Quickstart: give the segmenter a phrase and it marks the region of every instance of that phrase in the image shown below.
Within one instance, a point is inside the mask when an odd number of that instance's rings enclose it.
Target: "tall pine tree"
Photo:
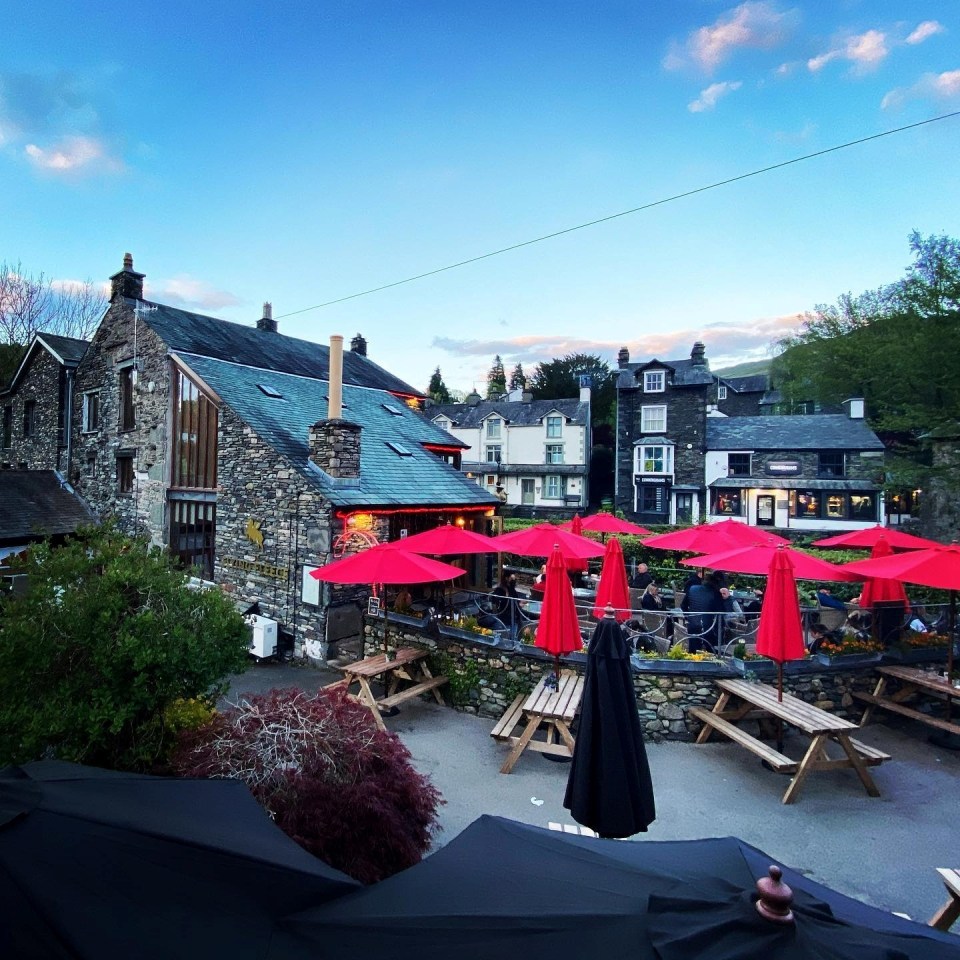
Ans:
[[[527,379],[523,371],[522,365],[518,362],[511,374],[509,384],[509,390],[523,390],[526,386]]]
[[[440,404],[451,403],[450,393],[443,380],[439,366],[438,366],[431,377],[427,390],[427,394],[435,403]]]
[[[488,374],[488,383],[486,397],[487,400],[494,400],[506,393],[506,375],[501,356],[499,354],[495,356],[494,362]]]

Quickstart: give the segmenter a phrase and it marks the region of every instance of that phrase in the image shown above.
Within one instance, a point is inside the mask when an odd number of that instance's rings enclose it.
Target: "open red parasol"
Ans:
[[[621,546],[617,538],[613,536],[607,541],[593,614],[598,620],[605,615],[605,609],[608,605],[613,608],[613,614],[618,622],[623,622],[630,618],[630,598],[626,570]]]
[[[535,645],[554,655],[557,684],[560,677],[560,657],[565,654],[581,650],[583,645],[571,584],[566,572],[562,551],[559,546],[551,550],[547,563],[547,573],[540,617],[536,630]]]
[[[588,568],[587,560],[583,559],[567,559],[565,563],[567,571],[580,572],[586,572]],[[579,514],[575,514],[569,524],[569,528],[571,533],[576,536],[583,536],[583,526]]]
[[[644,540],[644,545],[660,549],[703,553],[727,550],[740,546],[751,546],[756,544],[773,545],[787,545],[791,542],[773,533],[729,519],[713,523],[707,523],[692,527],[650,537]]]
[[[756,652],[777,662],[778,670],[778,699],[782,700],[783,677],[783,663],[788,660],[801,659],[805,654],[802,624],[792,556],[793,551],[783,547],[775,549],[767,571],[768,577],[761,610],[756,640]],[[777,748],[782,751],[782,744]]]
[[[564,560],[583,560],[601,556],[604,552],[604,548],[595,542],[562,529],[558,526],[548,523],[542,523],[491,538],[495,550],[529,557],[549,557],[553,552],[554,546],[558,546]]]
[[[775,553],[783,551],[792,563],[794,577],[798,579],[830,581],[853,581],[859,578],[843,567],[819,559],[787,546],[756,545],[743,546],[712,554],[685,559],[680,562],[688,566],[754,575],[767,575]]]
[[[453,555],[497,552],[497,548],[491,537],[448,523],[391,543],[402,550],[424,555]]]
[[[833,536],[814,542],[812,546],[825,547],[872,548],[881,539],[885,539],[894,550],[907,550],[926,549],[942,546],[938,542],[919,537],[877,524],[870,527]]]
[[[562,524],[561,527],[569,530],[573,534],[578,536],[583,534],[583,524],[582,519],[579,514],[575,514],[573,518],[566,524]]]
[[[907,606],[909,602],[902,581],[893,579],[877,578],[869,578],[864,581],[864,586],[860,596],[859,605],[862,610],[867,610],[879,602],[900,602]],[[879,536],[871,552],[872,559],[893,555],[893,551],[888,539]]]
[[[605,534],[620,534],[642,536],[650,535],[650,531],[641,526],[625,520],[607,512],[599,512],[583,518],[580,522],[581,530]],[[568,524],[562,525],[579,534],[580,530],[575,530],[573,525],[579,518],[579,514]]]

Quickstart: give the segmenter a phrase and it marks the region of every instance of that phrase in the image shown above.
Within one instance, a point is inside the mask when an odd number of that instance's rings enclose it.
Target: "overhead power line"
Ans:
[[[695,188],[625,210],[517,243],[399,280],[371,288],[349,295],[279,315],[276,319],[283,319],[348,301],[423,279],[571,233],[660,206],[819,157],[906,131],[960,116],[960,111],[954,111],[830,147]]]

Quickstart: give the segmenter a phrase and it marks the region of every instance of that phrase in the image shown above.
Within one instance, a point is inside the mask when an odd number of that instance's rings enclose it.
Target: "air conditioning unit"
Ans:
[[[252,615],[245,618],[251,629],[251,638],[249,644],[249,650],[252,655],[258,658],[265,658],[277,655],[278,625],[276,620],[258,615]]]

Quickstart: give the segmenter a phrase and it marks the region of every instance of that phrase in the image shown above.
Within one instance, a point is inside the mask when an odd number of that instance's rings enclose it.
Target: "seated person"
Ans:
[[[673,634],[673,618],[665,614],[666,608],[663,599],[659,594],[659,590],[656,584],[651,582],[647,586],[641,598],[641,608],[647,611],[663,613],[664,635],[667,638],[671,638]]]
[[[401,586],[394,599],[393,606],[393,610],[398,613],[405,614],[409,612],[413,601],[412,596],[407,586]]]
[[[749,619],[754,619],[753,615],[759,615],[762,608],[763,590],[756,587],[753,591],[753,597],[741,604],[742,609],[745,615],[749,615]]]
[[[643,563],[639,563],[633,576],[630,580],[629,587],[637,589],[644,589],[653,582],[654,578],[650,573],[647,564]]]
[[[930,633],[934,632],[932,624],[928,623],[920,613],[916,607],[911,607],[906,629],[918,633]]]
[[[842,637],[839,631],[829,631],[824,624],[818,621],[812,624],[809,629],[810,636],[810,640],[807,646],[808,650],[811,654],[816,654],[820,649],[824,642],[840,644]]]
[[[545,590],[546,570],[546,564],[541,566],[540,570],[533,583],[531,589],[537,592],[541,593]]]
[[[831,589],[825,585],[821,585],[817,588],[816,599],[820,606],[835,609],[846,610],[846,606],[843,601],[833,597]]]

